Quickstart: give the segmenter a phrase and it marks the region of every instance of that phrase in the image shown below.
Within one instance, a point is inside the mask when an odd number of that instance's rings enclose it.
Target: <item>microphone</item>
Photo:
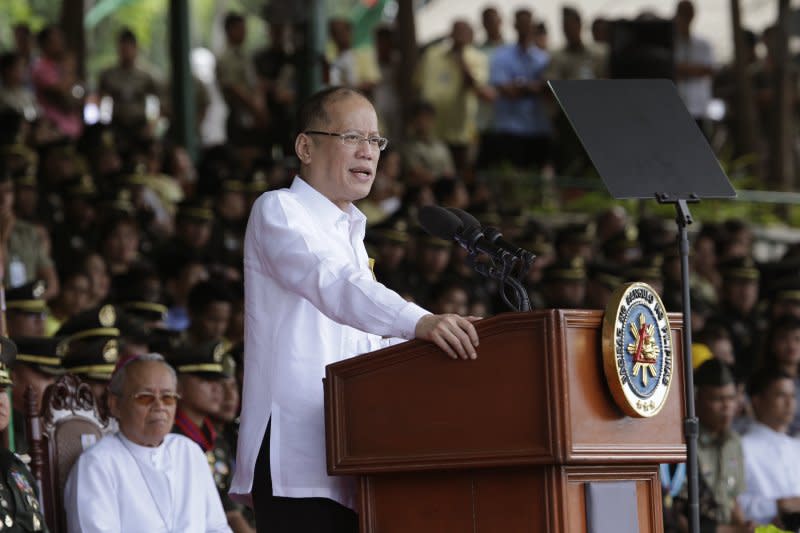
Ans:
[[[480,223],[466,225],[452,212],[438,206],[422,206],[418,214],[418,221],[425,231],[432,235],[445,240],[454,240],[471,253],[479,252],[504,262],[508,256],[514,259],[508,251],[497,246],[486,238],[480,227]]]
[[[484,233],[487,238],[495,244],[500,247],[507,250],[515,256],[524,259],[528,257],[532,260],[536,256],[530,252],[511,243],[503,238],[501,232],[496,228],[488,226],[483,228]]]
[[[423,229],[429,234],[444,240],[454,240],[456,234],[463,229],[463,224],[455,215],[437,206],[423,206],[419,209],[417,218]]]
[[[530,252],[511,243],[502,238],[502,233],[496,228],[487,226],[482,228],[482,232],[487,239],[495,245],[500,248],[507,251],[516,257],[520,258],[527,261],[528,259],[532,260],[535,256]],[[466,226],[474,226],[481,227],[480,223],[475,217],[463,210],[456,208],[448,208],[448,210],[455,215]]]

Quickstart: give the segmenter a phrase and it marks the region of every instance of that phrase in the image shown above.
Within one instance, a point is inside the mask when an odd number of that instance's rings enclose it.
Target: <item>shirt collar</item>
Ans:
[[[331,226],[341,221],[347,221],[352,225],[360,225],[365,226],[366,222],[366,216],[357,208],[351,203],[348,207],[348,212],[344,212],[320,192],[315,189],[299,176],[295,176],[290,189],[300,200],[323,224]]]
[[[702,444],[709,446],[713,444],[723,444],[731,438],[733,434],[729,429],[720,435],[712,433],[700,422],[699,427],[698,441]]]
[[[165,448],[164,441],[159,445],[155,447],[148,447],[137,444],[125,437],[122,431],[118,431],[116,435],[125,447],[129,450],[131,454],[136,460],[141,461],[147,464],[159,464],[164,456]]]

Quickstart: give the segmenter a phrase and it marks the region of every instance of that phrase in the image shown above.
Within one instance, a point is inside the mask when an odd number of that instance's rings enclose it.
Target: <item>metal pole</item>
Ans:
[[[699,487],[697,453],[697,443],[699,428],[695,410],[692,356],[691,343],[692,344],[689,268],[689,243],[687,227],[692,221],[686,200],[681,199],[676,202],[677,221],[679,229],[683,318],[683,349],[684,391],[686,402],[686,417],[684,423],[684,429],[687,448],[687,471],[690,532],[695,533],[700,533],[699,512]]]
[[[185,148],[193,159],[197,157],[198,146],[195,115],[195,99],[193,78],[191,74],[190,61],[190,28],[189,24],[190,16],[188,0],[170,0],[169,21],[169,36],[171,67],[171,90],[172,110],[171,129],[175,142]]]

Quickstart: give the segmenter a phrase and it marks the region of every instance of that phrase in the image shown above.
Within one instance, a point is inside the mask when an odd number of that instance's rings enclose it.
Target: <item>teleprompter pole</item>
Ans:
[[[695,203],[699,202],[699,198],[693,194],[689,195],[689,199],[672,199],[668,194],[660,193],[655,195],[659,203],[671,203],[675,205],[677,222],[679,233],[678,237],[681,261],[681,275],[683,326],[683,352],[684,392],[686,400],[686,409],[684,423],[684,431],[687,449],[687,474],[689,510],[689,524],[691,533],[700,533],[699,516],[699,486],[697,452],[697,444],[699,429],[699,424],[695,411],[692,354],[691,346],[692,342],[690,294],[689,245],[687,226],[693,222],[688,207],[688,202]]]

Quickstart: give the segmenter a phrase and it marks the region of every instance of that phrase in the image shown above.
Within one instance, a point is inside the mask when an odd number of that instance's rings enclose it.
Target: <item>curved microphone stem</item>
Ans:
[[[527,291],[520,281],[510,274],[516,262],[514,256],[509,256],[504,260],[501,268],[498,268],[495,264],[476,261],[477,253],[470,253],[467,259],[468,262],[476,272],[486,277],[497,280],[502,282],[504,286],[501,292],[501,296],[504,302],[512,309],[516,311],[530,311],[531,307],[529,297]],[[507,286],[511,288],[514,294],[514,304],[510,301],[505,289]]]

